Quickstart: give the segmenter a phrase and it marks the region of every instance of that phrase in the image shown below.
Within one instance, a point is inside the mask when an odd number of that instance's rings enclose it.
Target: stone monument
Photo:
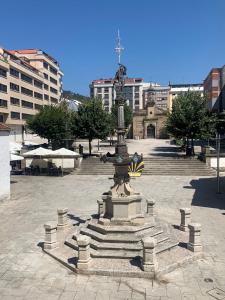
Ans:
[[[142,277],[153,278],[158,275],[168,272],[193,259],[201,257],[201,248],[200,233],[197,241],[193,237],[195,233],[191,234],[188,242],[189,234],[183,231],[175,229],[172,225],[160,220],[157,216],[155,210],[155,199],[148,199],[145,205],[147,208],[143,210],[143,200],[141,194],[137,192],[131,187],[128,171],[128,167],[130,163],[130,158],[125,140],[124,109],[125,100],[123,94],[123,90],[126,72],[126,67],[120,64],[114,79],[114,84],[116,92],[116,102],[118,109],[117,140],[115,151],[113,155],[101,157],[104,161],[113,163],[115,167],[114,183],[110,190],[102,195],[102,199],[97,199],[98,207],[98,214],[77,222],[74,226],[69,226],[65,217],[66,209],[58,209],[58,214],[63,212],[63,223],[60,216],[60,225],[66,222],[66,226],[60,226],[60,230],[57,229],[57,242],[54,237],[54,247],[49,247],[47,238],[43,250],[77,273],[122,276]],[[180,247],[179,242],[186,242],[187,247]]]

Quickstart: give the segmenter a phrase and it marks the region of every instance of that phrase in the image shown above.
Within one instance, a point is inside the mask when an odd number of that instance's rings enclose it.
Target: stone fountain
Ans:
[[[98,200],[98,214],[76,222],[72,226],[67,217],[68,209],[58,209],[58,224],[53,222],[45,224],[46,235],[43,250],[72,270],[79,273],[153,278],[157,275],[166,273],[192,260],[202,256],[199,224],[191,224],[189,237],[187,231],[188,225],[185,216],[190,220],[190,213],[185,215],[185,209],[182,209],[182,214],[180,230],[158,218],[155,212],[155,203],[154,199],[148,199],[146,205],[147,209],[143,209],[143,197],[131,187],[128,171],[130,160],[125,139],[124,108],[125,101],[123,93],[126,71],[126,67],[120,64],[114,79],[114,84],[116,92],[116,102],[118,109],[117,143],[115,147],[115,154],[109,157],[102,157],[103,161],[113,163],[115,167],[114,183],[108,192],[103,193],[102,198]]]

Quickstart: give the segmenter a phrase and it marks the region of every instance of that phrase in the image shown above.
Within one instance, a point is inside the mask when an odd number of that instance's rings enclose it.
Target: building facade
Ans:
[[[173,110],[172,109],[173,100],[180,94],[190,91],[198,92],[202,94],[203,96],[204,88],[203,84],[199,83],[195,83],[193,84],[169,84],[169,90],[168,107],[169,111]]]
[[[163,110],[160,110],[156,105],[154,101],[150,101],[146,104],[146,108],[138,111],[133,114],[133,122],[132,126],[133,136],[134,139],[160,138],[166,138],[167,136],[165,130],[165,124],[167,117],[167,111]]]
[[[23,141],[24,132],[24,128],[27,118],[37,113],[43,105],[57,105],[61,97],[62,89],[62,78],[63,74],[56,60],[41,50],[36,49],[20,50],[7,50],[0,47],[0,122],[8,125],[11,129],[10,135],[12,140],[20,142]]]
[[[207,94],[208,96],[208,106],[209,110],[218,111],[223,111],[225,108],[225,65],[221,68],[213,68],[209,73],[204,81],[204,90]]]
[[[90,96],[93,97],[102,99],[104,107],[107,112],[111,111],[111,108],[114,103],[116,97],[116,93],[113,85],[114,81],[114,79],[101,79],[97,80],[93,80],[90,85]],[[127,103],[131,108],[133,111],[137,111],[141,109],[143,109],[143,79],[141,78],[128,78],[125,80],[124,91],[124,95],[127,101]]]

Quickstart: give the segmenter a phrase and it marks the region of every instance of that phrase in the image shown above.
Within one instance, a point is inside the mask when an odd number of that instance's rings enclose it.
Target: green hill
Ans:
[[[64,98],[71,99],[75,99],[81,102],[84,102],[90,99],[90,97],[85,96],[81,95],[78,93],[77,93],[70,91],[65,91],[67,90],[63,91],[62,96]]]

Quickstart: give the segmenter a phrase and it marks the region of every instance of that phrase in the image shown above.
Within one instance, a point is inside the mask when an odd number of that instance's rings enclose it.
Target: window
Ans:
[[[7,107],[8,106],[7,103],[8,105],[7,100],[0,99],[0,107]]]
[[[55,94],[59,93],[58,92],[57,90],[51,87],[50,86],[50,91]]]
[[[11,119],[20,119],[20,113],[11,111]]]
[[[105,106],[105,111],[108,112],[109,112],[109,107],[107,106]]]
[[[44,78],[48,80],[48,75],[46,73],[42,73],[44,74]]]
[[[44,98],[45,100],[49,100],[49,96],[45,94],[44,93]]]
[[[104,99],[109,99],[109,94],[104,94]]]
[[[50,77],[50,81],[56,85],[57,85],[57,80],[53,79],[55,78]]]
[[[33,109],[33,103],[23,100],[22,101],[22,107],[30,108]]]
[[[4,92],[7,93],[7,86],[2,84],[0,84],[0,92]]]
[[[51,102],[56,103],[58,103],[58,99],[53,97],[50,97],[51,101]]]
[[[24,113],[22,113],[22,119],[25,120],[26,120],[33,116],[33,115],[28,114]]]
[[[109,101],[107,100],[105,100],[104,103],[104,105],[109,105]]]
[[[46,84],[44,84],[44,88],[45,90],[49,90],[49,86]]]
[[[21,80],[25,81],[31,84],[33,84],[33,79],[30,77],[22,73],[21,74]]]
[[[4,121],[4,115],[0,114],[0,122],[3,123]]]
[[[48,69],[48,63],[44,62],[43,63],[43,67],[46,69]]]
[[[14,91],[19,92],[19,85],[13,84],[15,83],[10,83],[10,90]]]
[[[139,100],[135,100],[135,105],[139,105]]]
[[[10,97],[10,103],[13,105],[20,106],[20,100],[18,98]]]
[[[41,89],[43,88],[43,83],[39,81],[34,79],[34,86],[35,86]]]
[[[35,108],[36,110],[40,110],[42,106],[43,105],[35,104]]]
[[[28,95],[28,96],[32,96],[33,98],[33,91],[25,88],[23,87],[21,87],[21,93]]]
[[[7,71],[4,69],[0,68],[0,75],[1,77],[5,77],[6,79],[7,75]]]
[[[12,68],[10,68],[10,75],[15,77],[19,78],[19,71],[16,70]]]
[[[34,97],[39,99],[43,99],[43,94],[37,93],[39,92],[34,92]]]
[[[100,87],[97,88],[97,93],[101,93],[102,88]]]
[[[104,87],[104,92],[107,93],[109,92],[109,88],[107,86],[105,89]]]
[[[139,92],[139,86],[135,86],[135,92]]]
[[[50,66],[50,72],[56,75],[57,75],[57,69],[53,68],[54,67]]]

